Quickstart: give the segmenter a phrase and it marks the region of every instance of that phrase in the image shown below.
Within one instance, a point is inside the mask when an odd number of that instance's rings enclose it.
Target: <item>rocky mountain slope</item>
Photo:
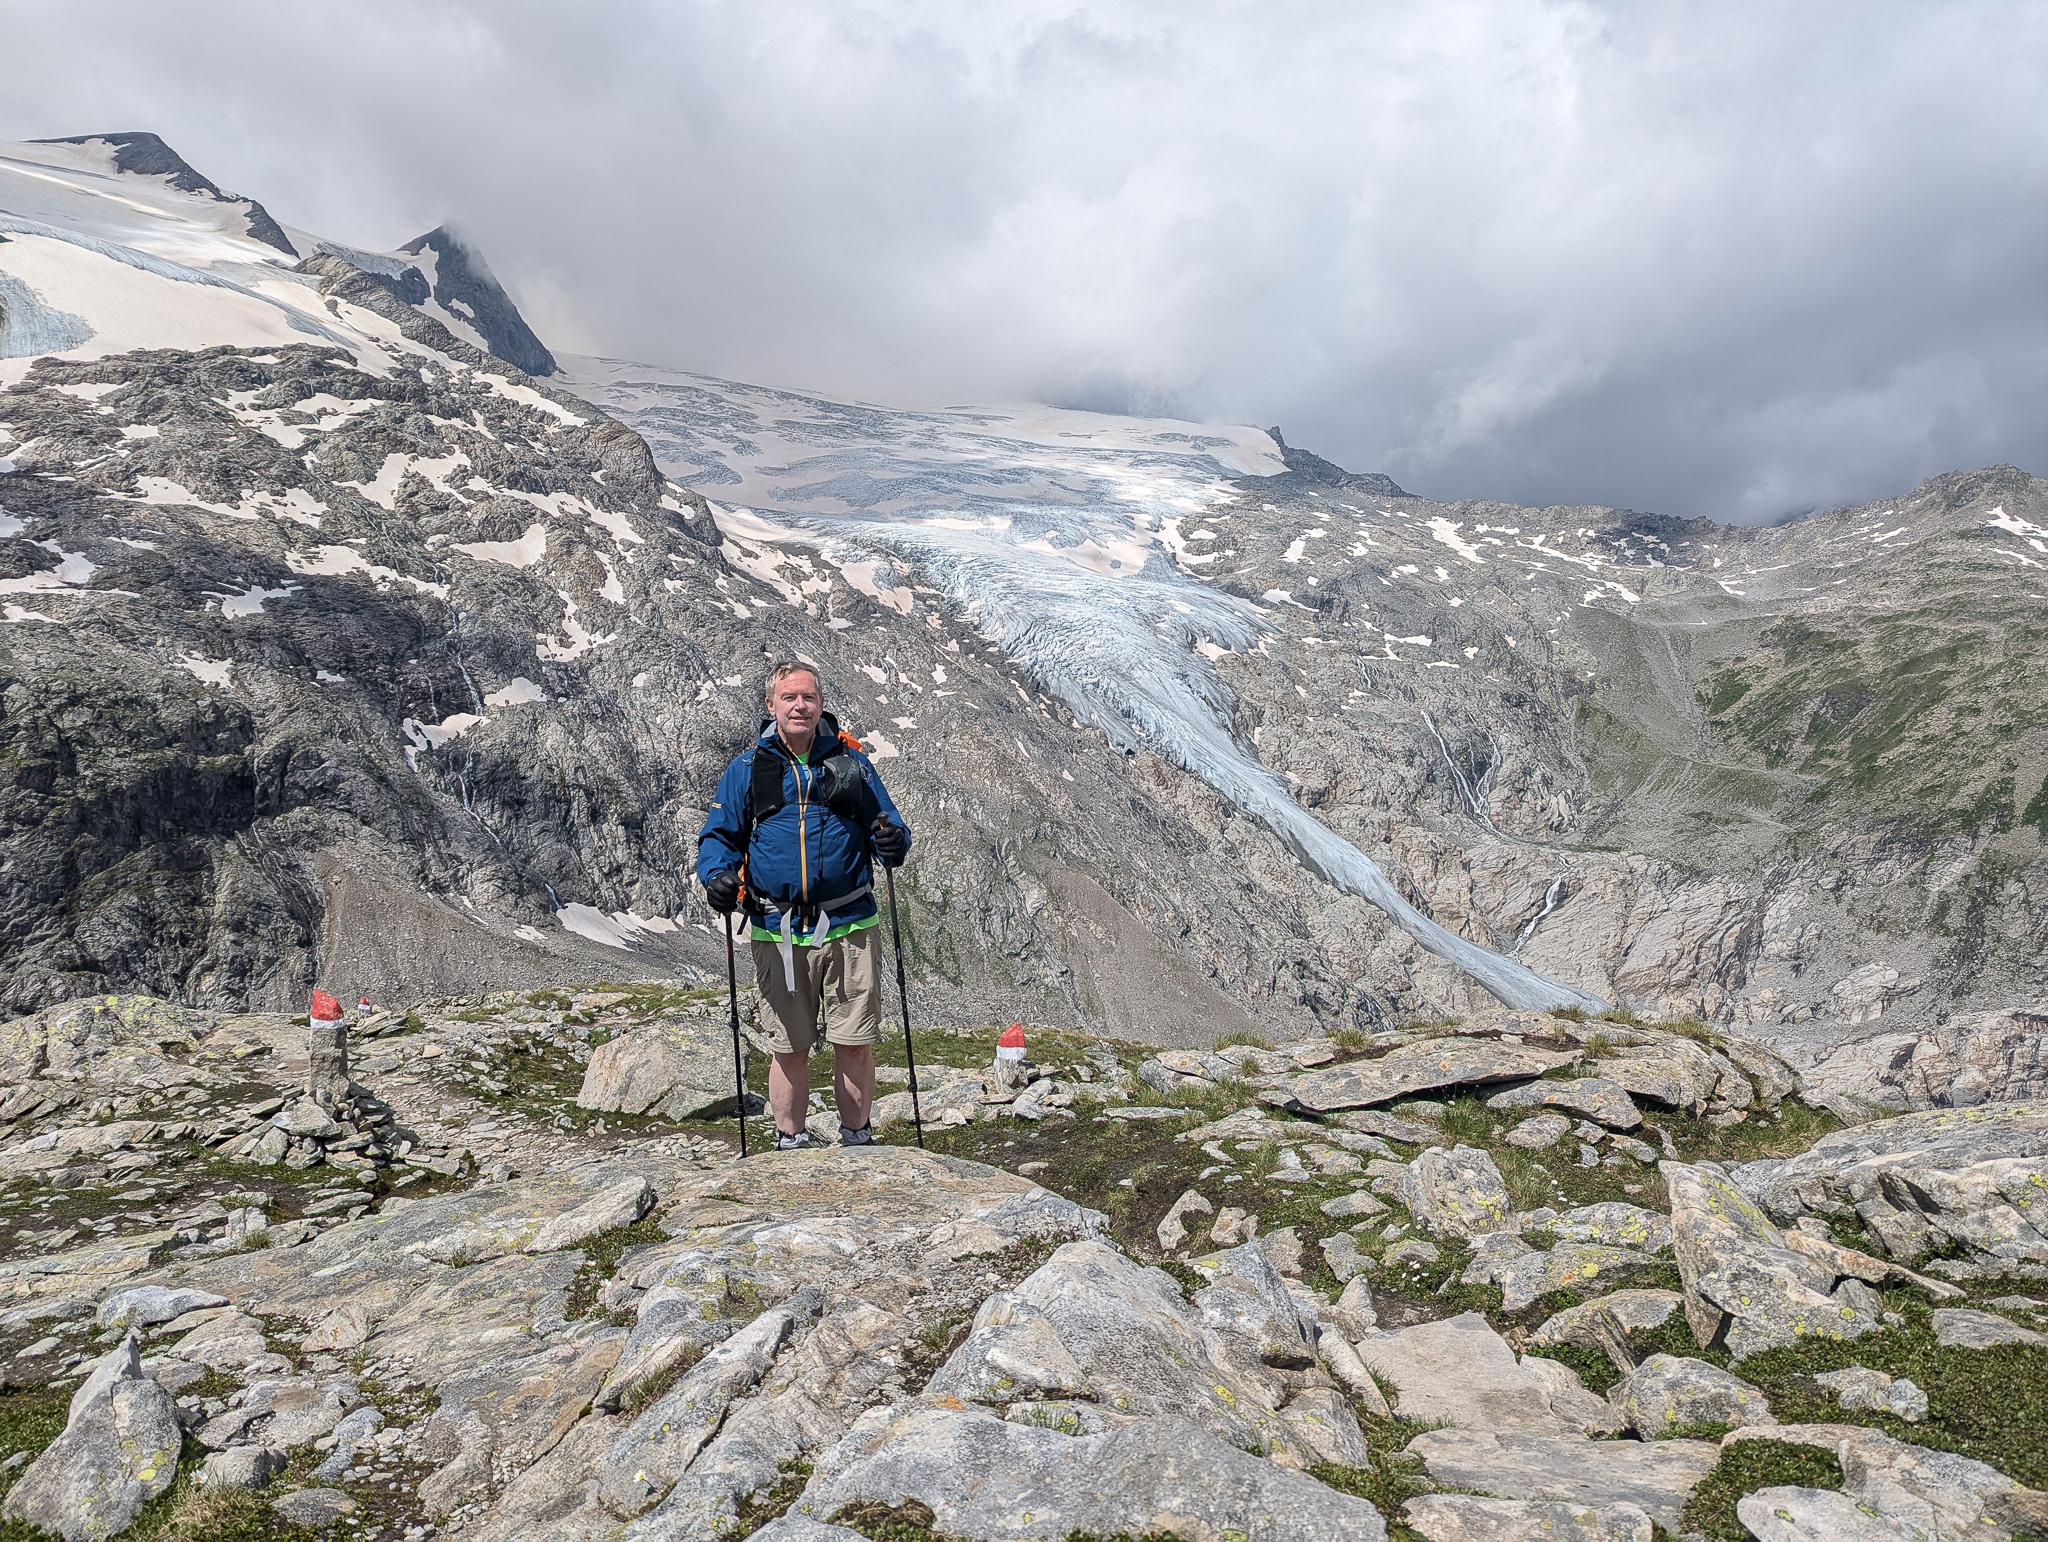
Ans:
[[[2048,1242],[2035,1198],[2048,1160],[2048,1103],[1943,1111],[1840,1127],[1790,1065],[1739,1038],[1504,1010],[1432,1028],[1182,1052],[1041,1030],[1020,1073],[996,1073],[991,1035],[928,1031],[917,1046],[928,1151],[910,1145],[908,1073],[897,1045],[885,1051],[884,1146],[735,1157],[703,1073],[730,1074],[718,993],[657,985],[460,998],[354,1019],[344,1040],[278,1014],[228,1014],[129,996],[63,1004],[0,1026],[0,1517],[67,1538],[338,1537],[943,1542],[1136,1538],[1250,1542],[1729,1539],[2007,1542],[2048,1528]]]
[[[2008,467],[1940,479],[1886,504],[1756,531],[1611,511],[1432,502],[1335,468],[1265,432],[1012,408],[893,411],[547,351],[478,258],[446,231],[370,254],[262,219],[162,149],[117,136],[0,150],[0,878],[0,1002],[11,1010],[122,988],[219,1008],[296,1008],[313,982],[398,1003],[441,991],[718,968],[716,932],[686,878],[704,790],[750,732],[759,673],[775,657],[816,659],[843,719],[872,742],[921,843],[903,884],[920,1011],[962,1024],[1018,1016],[1192,1045],[1251,1030],[1287,1037],[1469,1013],[1497,999],[1708,1020],[1769,1042],[1837,1092],[1915,1106],[2038,1093],[2044,1076],[2042,614],[2048,487]]]

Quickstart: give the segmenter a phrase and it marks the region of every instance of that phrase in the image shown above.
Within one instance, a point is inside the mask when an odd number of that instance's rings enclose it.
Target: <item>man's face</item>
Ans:
[[[817,676],[800,671],[785,676],[772,686],[766,703],[779,734],[792,748],[804,749],[814,735],[822,709],[822,699]]]

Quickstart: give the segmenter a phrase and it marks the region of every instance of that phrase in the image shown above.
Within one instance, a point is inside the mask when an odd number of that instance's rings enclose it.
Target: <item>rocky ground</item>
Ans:
[[[1384,1538],[2009,1538],[2048,1531],[2048,1104],[2013,1103],[1865,1121],[1755,1043],[1704,1028],[1505,1012],[1285,1043],[1174,1051],[1034,1027],[1023,1063],[994,1060],[995,1027],[918,1035],[919,1151],[901,1045],[883,1054],[882,1146],[736,1158],[731,1030],[722,998],[677,982],[426,1001],[407,1013],[353,1013],[343,1054],[301,1019],[195,1011],[136,996],[75,1001],[1,1026],[0,1536],[761,1539]]]

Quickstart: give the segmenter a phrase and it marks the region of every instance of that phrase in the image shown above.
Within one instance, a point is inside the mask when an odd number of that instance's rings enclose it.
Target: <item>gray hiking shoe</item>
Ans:
[[[776,1146],[777,1151],[788,1151],[812,1149],[817,1143],[807,1129],[793,1134],[778,1132]]]
[[[849,1129],[842,1125],[839,1138],[841,1146],[861,1146],[875,1144],[871,1122],[857,1130]]]

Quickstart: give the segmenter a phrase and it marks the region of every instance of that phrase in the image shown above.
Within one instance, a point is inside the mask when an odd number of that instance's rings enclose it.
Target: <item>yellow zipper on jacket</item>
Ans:
[[[807,830],[808,790],[806,767],[803,760],[793,755],[798,786],[800,881],[800,897],[803,902],[808,902]]]

